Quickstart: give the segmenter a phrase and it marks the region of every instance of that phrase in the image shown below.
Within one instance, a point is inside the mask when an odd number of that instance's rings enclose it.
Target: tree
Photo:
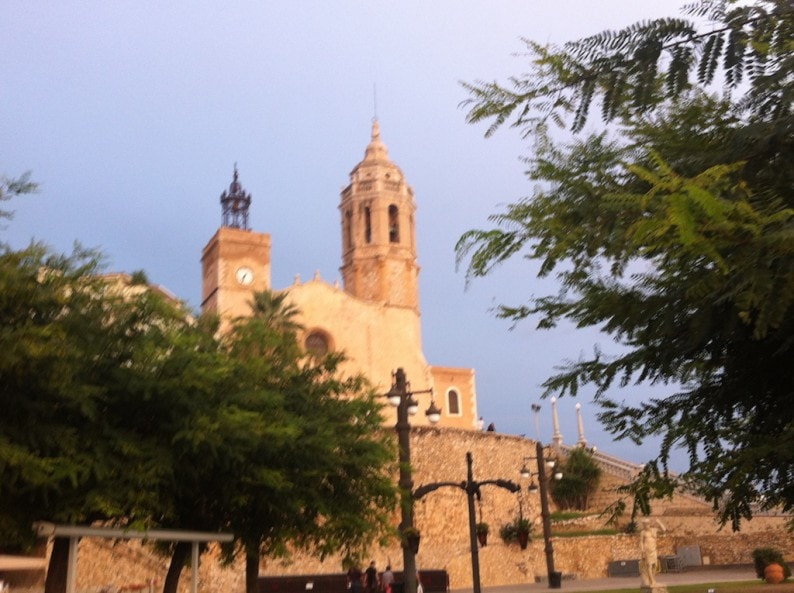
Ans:
[[[617,353],[607,354],[597,348],[590,357],[567,363],[545,383],[547,393],[576,394],[582,384],[593,384],[604,409],[600,417],[617,437],[640,441],[650,435],[662,435],[661,452],[642,475],[655,478],[659,492],[670,492],[666,467],[672,448],[683,447],[689,455],[689,469],[682,478],[712,502],[721,520],[737,528],[756,506],[794,508],[794,478],[788,468],[794,460],[794,412],[789,404],[794,378],[790,363],[794,325],[794,193],[792,93],[794,50],[794,6],[781,0],[759,1],[749,6],[724,1],[701,0],[690,11],[718,22],[702,35],[695,24],[679,19],[652,20],[618,32],[606,32],[553,50],[529,43],[535,55],[532,69],[508,88],[495,84],[467,85],[472,94],[469,121],[492,120],[488,134],[508,121],[537,140],[528,176],[540,183],[534,195],[490,218],[496,228],[466,232],[456,246],[459,262],[469,257],[468,277],[482,276],[516,253],[540,261],[540,276],[556,273],[561,292],[531,299],[528,304],[501,306],[499,316],[516,320],[534,316],[545,330],[566,319],[581,327],[598,327],[622,345]],[[594,97],[601,98],[603,119],[621,126],[564,141],[552,139],[547,122],[570,123],[573,133],[581,133]],[[610,388],[651,383],[668,393],[631,404],[609,400]],[[710,97],[708,85],[717,77],[721,57],[727,97]],[[687,74],[697,69],[699,84],[691,84]],[[739,86],[746,71],[747,86]]]
[[[230,357],[239,367],[244,397],[254,399],[261,393],[272,393],[278,403],[278,408],[258,417],[262,425],[252,449],[251,468],[236,484],[231,526],[246,558],[246,589],[250,593],[256,592],[260,557],[285,555],[292,548],[312,549],[322,556],[340,550],[345,555],[358,555],[373,539],[385,537],[397,492],[388,470],[396,457],[390,435],[382,429],[381,407],[362,376],[342,377],[338,368],[344,357],[339,353],[307,358],[299,346],[297,336],[298,325],[291,319],[298,313],[282,294],[258,293],[254,298],[253,316],[236,320],[228,339]]]
[[[23,547],[32,541],[31,523],[38,520],[68,523],[111,522],[124,525],[151,524],[161,507],[160,486],[173,476],[171,442],[175,418],[189,416],[193,397],[190,383],[201,384],[195,375],[206,371],[194,355],[193,325],[182,308],[153,291],[126,284],[126,280],[99,276],[100,260],[96,253],[78,249],[71,255],[58,255],[35,243],[22,251],[5,248],[0,256],[0,398],[4,412],[0,421],[0,466],[4,477],[0,486],[0,538],[4,546]],[[47,593],[64,590],[67,542],[56,538],[46,584]]]
[[[299,314],[299,310],[293,304],[288,301],[288,293],[266,290],[255,293],[251,303],[252,313],[254,316],[266,322],[272,329],[280,331],[284,333],[295,332],[302,329],[301,325],[295,321],[295,317]]]
[[[239,554],[245,558],[246,591],[257,592],[261,556],[280,557],[297,548],[311,549],[322,556],[340,550],[345,555],[359,555],[371,541],[388,533],[388,521],[397,497],[388,469],[395,455],[388,433],[381,429],[380,407],[362,377],[341,377],[338,367],[343,358],[339,353],[318,358],[306,356],[299,346],[297,332],[300,327],[293,319],[298,312],[281,293],[264,292],[253,295],[252,316],[237,318],[220,342],[227,368],[223,385],[202,386],[202,396],[206,401],[184,426],[174,444],[175,474],[172,487],[160,496],[172,502],[159,520],[165,525],[176,525],[203,530],[224,529],[235,533],[235,542],[224,550],[229,561]],[[163,593],[174,593],[189,549],[177,544],[171,548],[172,557]]]
[[[584,448],[578,447],[568,453],[561,467],[562,477],[551,482],[551,496],[557,506],[563,510],[574,510],[583,511],[588,509],[590,498],[597,490],[602,472],[601,468],[594,459],[591,451]]]

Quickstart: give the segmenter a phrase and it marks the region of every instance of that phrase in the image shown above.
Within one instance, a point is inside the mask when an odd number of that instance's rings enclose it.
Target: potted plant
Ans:
[[[516,518],[516,526],[517,538],[520,546],[522,550],[526,549],[528,544],[531,528],[531,524],[529,520],[523,517]]]
[[[420,531],[414,527],[407,527],[401,530],[402,544],[403,547],[411,550],[414,554],[418,554],[419,545],[421,537]]]
[[[756,548],[752,553],[755,570],[758,577],[765,580],[769,583],[776,584],[791,576],[790,570],[784,559],[780,550],[773,548]]]
[[[488,524],[484,522],[478,522],[475,527],[477,538],[481,546],[484,547],[487,545],[487,538],[489,530]]]
[[[522,516],[519,516],[512,521],[504,525],[500,529],[500,535],[505,543],[518,542],[522,549],[526,549],[531,531],[531,522]]]

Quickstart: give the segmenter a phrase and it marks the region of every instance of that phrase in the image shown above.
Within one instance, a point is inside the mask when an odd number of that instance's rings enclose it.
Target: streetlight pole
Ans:
[[[544,449],[542,444],[539,440],[536,444],[536,453],[538,464],[538,477],[540,492],[541,512],[547,569],[547,576],[549,588],[561,588],[561,581],[560,576],[555,570],[551,532],[551,523],[548,499],[548,481],[551,476],[546,477],[546,468],[544,458]]]
[[[412,492],[413,488],[410,445],[410,433],[411,427],[408,417],[416,413],[418,406],[412,395],[422,393],[432,393],[432,389],[409,392],[405,373],[402,368],[398,368],[394,374],[394,382],[389,392],[386,396],[391,404],[397,407],[397,420],[395,428],[398,437],[399,459],[399,477],[401,520],[399,527],[401,534],[414,527],[413,504]],[[403,538],[402,546],[403,554],[403,581],[404,593],[417,593],[415,553]],[[426,413],[431,423],[436,424],[440,419],[440,411],[431,398],[431,404]]]
[[[555,570],[551,529],[551,520],[548,497],[548,485],[551,479],[552,475],[546,475],[547,467],[550,471],[554,466],[555,460],[545,461],[544,448],[541,442],[537,440],[536,447],[536,459],[538,463],[538,469],[537,473],[540,493],[541,513],[547,570],[547,578],[550,588],[561,588],[561,574]],[[530,478],[532,473],[527,467],[525,463],[521,470],[522,477]],[[532,482],[528,488],[530,492],[536,492],[539,488]],[[559,471],[553,475],[557,479],[561,479],[562,475]],[[525,461],[533,457],[525,457]]]
[[[509,480],[497,479],[478,481],[473,480],[473,459],[471,451],[466,453],[467,466],[467,479],[463,482],[445,482],[433,483],[421,486],[414,492],[414,499],[418,500],[427,494],[443,487],[448,486],[463,489],[467,495],[469,522],[470,545],[472,565],[473,593],[481,593],[479,566],[479,555],[476,531],[476,518],[474,498],[481,499],[480,487],[484,485],[494,485],[516,493],[521,487]]]

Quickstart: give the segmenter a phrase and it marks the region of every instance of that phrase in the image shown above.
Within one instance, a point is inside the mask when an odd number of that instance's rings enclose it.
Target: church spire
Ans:
[[[249,230],[248,221],[248,217],[251,200],[251,195],[246,193],[239,181],[239,176],[236,162],[235,162],[233,175],[233,179],[229,187],[228,191],[223,191],[220,197],[220,201],[222,206],[222,226],[236,228],[244,230]]]

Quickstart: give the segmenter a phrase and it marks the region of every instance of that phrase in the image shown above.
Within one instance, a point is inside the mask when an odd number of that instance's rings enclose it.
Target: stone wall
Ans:
[[[411,434],[414,487],[439,482],[461,483],[467,479],[466,452],[472,452],[474,480],[508,479],[522,485],[521,496],[491,485],[482,486],[480,503],[475,503],[476,520],[490,524],[489,545],[479,549],[481,585],[492,586],[533,582],[547,573],[539,511],[539,494],[525,491],[529,481],[521,479],[519,471],[524,464],[534,468],[535,442],[520,437],[451,428],[416,427]],[[741,533],[733,534],[728,527],[720,531],[707,504],[686,495],[654,505],[654,512],[668,530],[658,540],[659,555],[672,555],[681,546],[699,546],[704,561],[714,565],[751,563],[750,552],[757,546],[779,547],[789,559],[794,551],[794,538],[785,528],[786,517],[762,516],[743,524]],[[423,533],[416,566],[447,570],[453,590],[472,586],[467,494],[459,487],[443,487],[427,495],[415,504],[415,524]],[[95,540],[85,540],[81,543],[77,585],[81,592],[94,593],[108,583],[119,587],[140,584],[153,577],[162,584],[168,562],[137,542],[112,544]],[[612,536],[556,537],[553,542],[556,568],[567,576],[583,579],[606,577],[609,562],[639,558],[638,535],[621,534]],[[199,590],[203,593],[244,593],[244,567],[240,561],[227,568],[220,563],[216,552],[202,557]],[[315,555],[296,555],[288,560],[263,560],[260,574],[268,576],[342,572],[341,558],[332,557],[321,560]],[[516,544],[505,544],[499,536],[499,528],[519,514],[519,507],[533,523],[532,540],[525,551]],[[402,551],[397,541],[387,547],[370,549],[367,560],[374,559],[381,571],[389,561],[397,571],[402,569]],[[604,505],[617,484],[607,478],[597,499]],[[603,520],[594,515],[587,522],[587,529],[603,528]],[[188,568],[183,574],[181,592],[187,591],[190,575]],[[395,512],[393,525],[400,523]]]

